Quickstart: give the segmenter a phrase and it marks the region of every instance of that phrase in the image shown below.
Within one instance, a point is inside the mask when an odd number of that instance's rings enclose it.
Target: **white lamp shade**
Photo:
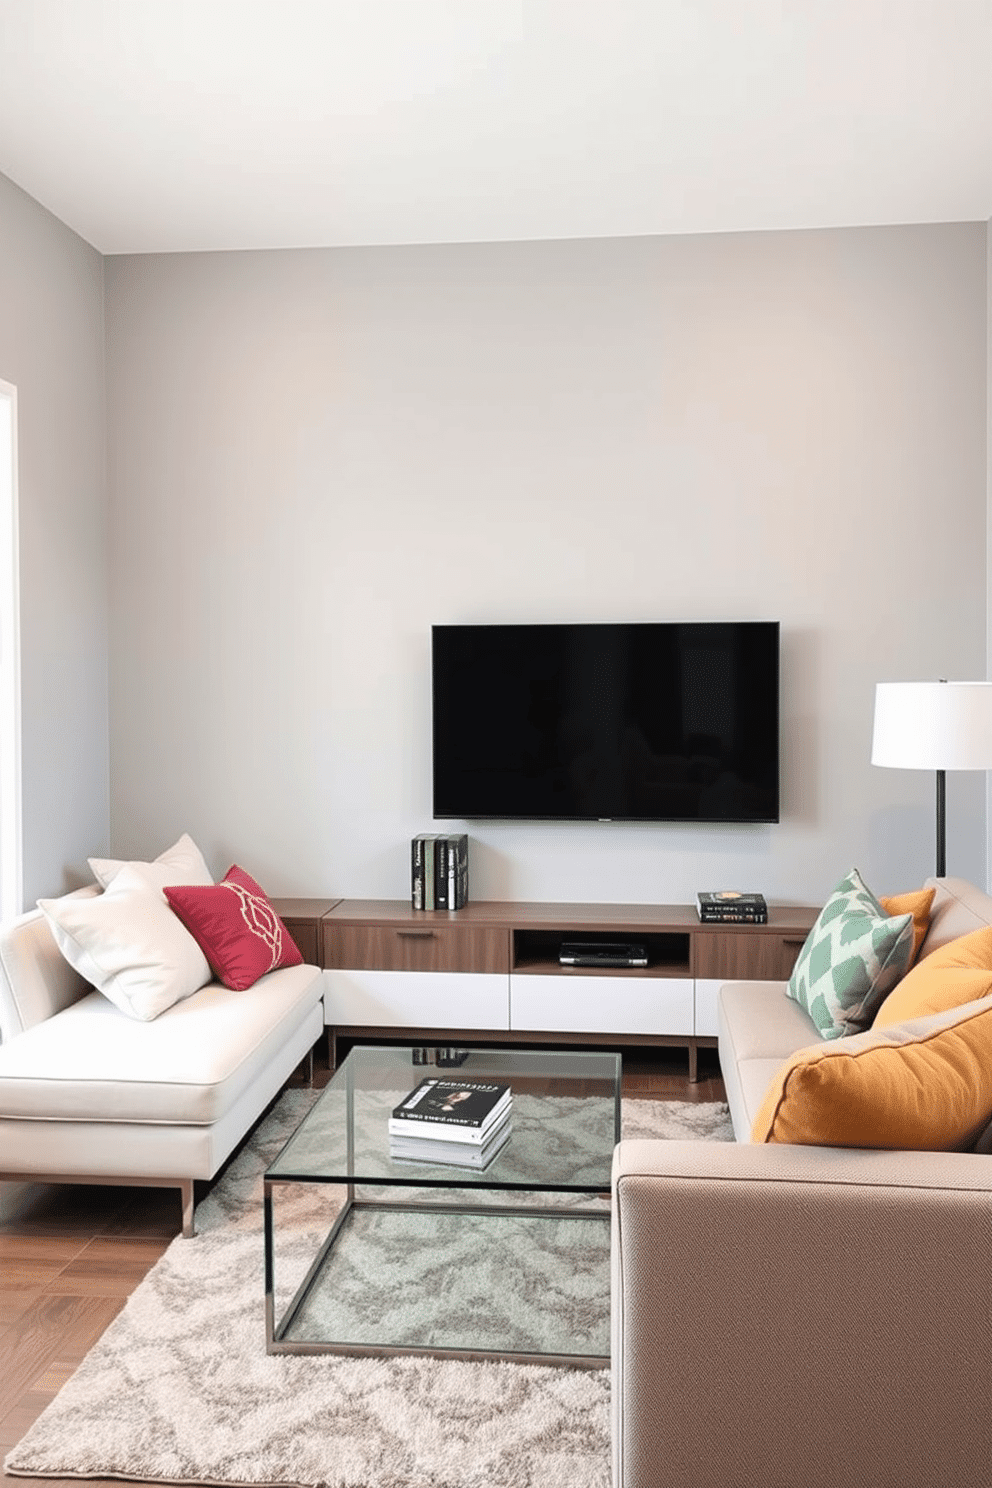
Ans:
[[[928,770],[992,770],[992,682],[914,682],[877,684],[871,761],[875,765]]]

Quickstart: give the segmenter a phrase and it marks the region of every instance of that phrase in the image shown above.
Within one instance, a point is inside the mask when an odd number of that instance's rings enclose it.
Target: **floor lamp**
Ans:
[[[882,766],[936,771],[936,877],[946,876],[945,826],[946,810],[946,770],[992,770],[992,682],[943,682],[877,683],[876,689],[871,763]]]

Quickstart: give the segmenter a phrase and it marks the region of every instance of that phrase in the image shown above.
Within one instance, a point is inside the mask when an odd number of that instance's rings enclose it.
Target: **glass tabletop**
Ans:
[[[600,1052],[469,1048],[446,1052],[443,1062],[424,1063],[423,1048],[358,1046],[351,1050],[297,1130],[265,1174],[266,1180],[388,1185],[594,1193],[609,1191],[613,1150],[620,1137],[620,1055]],[[508,1136],[482,1168],[397,1157],[392,1153],[388,1121],[394,1109],[427,1077],[461,1080],[505,1082],[512,1089]]]

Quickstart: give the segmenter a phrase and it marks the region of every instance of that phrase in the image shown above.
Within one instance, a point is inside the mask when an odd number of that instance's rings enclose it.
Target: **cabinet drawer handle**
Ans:
[[[783,937],[783,944],[787,946],[803,946],[805,943],[806,937],[800,937]]]
[[[399,930],[396,932],[399,938],[424,939],[431,939],[435,937],[435,932],[431,930]]]

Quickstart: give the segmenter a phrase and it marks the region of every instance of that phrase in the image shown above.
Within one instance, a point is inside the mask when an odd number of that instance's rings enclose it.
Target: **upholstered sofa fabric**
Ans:
[[[91,991],[90,987],[66,960],[59,950],[44,915],[38,909],[0,926],[0,1037],[6,1042],[45,1019],[71,1005]],[[94,885],[76,891],[79,898],[92,898],[100,891]]]
[[[718,995],[719,1023],[719,1059],[735,1133],[739,1142],[750,1142],[754,1122],[770,1083],[782,1065],[796,1050],[821,1041],[819,1033],[806,1010],[786,995],[785,983],[736,982],[724,985]]]
[[[899,1153],[691,1142],[623,1141],[613,1159],[612,1327],[613,1488],[852,1488],[870,1484],[902,1488],[973,1487],[991,1481],[992,1419],[987,1399],[990,1366],[992,1159],[966,1154]]]
[[[613,1168],[612,1333],[613,1488],[737,1488],[882,1484],[910,1488],[990,1483],[992,1419],[986,1400],[992,1367],[992,1266],[992,1156],[979,1153],[878,1150],[749,1142],[752,1124],[771,1080],[798,1049],[825,1044],[812,1021],[778,983],[728,983],[719,995],[719,1052],[737,1143],[621,1141]],[[960,880],[939,880],[921,956],[992,921],[992,899]]]
[[[149,1023],[125,1017],[97,992],[91,992],[73,1006],[0,1047],[0,1119],[10,1117],[109,1122],[134,1121],[204,1124],[217,1120],[265,1068],[276,1050],[319,1002],[320,984],[314,985],[313,967],[299,966],[278,971],[246,991],[234,992],[214,982]]]

